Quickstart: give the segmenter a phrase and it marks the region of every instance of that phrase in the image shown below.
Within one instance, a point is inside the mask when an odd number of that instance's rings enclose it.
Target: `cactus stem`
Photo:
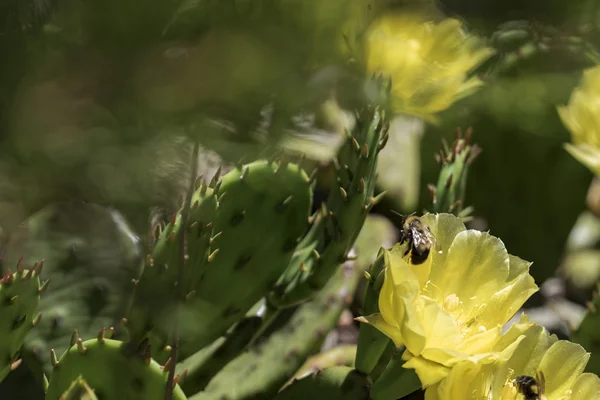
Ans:
[[[19,367],[22,362],[22,359],[19,359],[11,363],[10,367],[10,371],[14,371],[15,369]]]
[[[361,158],[366,159],[368,159],[369,155],[369,149],[367,144],[365,143],[363,146],[363,147],[360,154]]]
[[[39,313],[33,318],[32,323],[32,327],[34,327],[38,325],[41,319],[42,315],[43,314]]]
[[[210,253],[207,260],[209,263],[213,261],[218,253],[219,251],[219,249],[215,249],[214,251]]]
[[[105,343],[105,337],[106,329],[104,328],[102,328],[99,332],[97,336],[97,341],[101,343]]]
[[[50,352],[50,359],[52,367],[56,368],[57,367],[59,363],[55,352],[54,349],[51,349]]]
[[[71,347],[76,344],[79,338],[78,334],[78,330],[76,329],[74,329],[70,339],[70,347]]]
[[[345,191],[343,187],[340,186],[339,191],[340,189],[340,194],[343,200],[346,201],[348,196],[347,197],[347,192]]]
[[[357,192],[359,193],[363,193],[365,189],[365,182],[364,178],[361,178],[359,181],[357,188]]]
[[[195,295],[196,294],[196,290],[195,289],[191,291],[185,295],[185,299],[186,301],[190,301]]]

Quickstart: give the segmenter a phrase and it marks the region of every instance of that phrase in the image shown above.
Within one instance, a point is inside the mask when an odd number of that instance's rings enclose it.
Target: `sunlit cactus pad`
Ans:
[[[158,400],[164,399],[168,372],[168,368],[163,367],[151,358],[150,346],[145,342],[136,348],[132,348],[124,343],[104,337],[104,330],[94,339],[83,341],[74,335],[72,342],[75,342],[58,361],[52,353],[53,370],[46,395],[46,400],[60,400],[62,394],[69,389],[75,380],[82,377],[93,390],[97,400],[121,399]],[[184,400],[185,396],[177,384],[173,390],[173,400]]]

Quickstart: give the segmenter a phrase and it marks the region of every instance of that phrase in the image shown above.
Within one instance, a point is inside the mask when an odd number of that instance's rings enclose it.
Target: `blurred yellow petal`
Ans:
[[[600,176],[600,147],[597,147],[587,144],[571,145],[573,144],[565,144],[565,149],[576,159],[583,164],[595,174]]]
[[[600,379],[597,375],[590,373],[584,373],[578,377],[574,384],[572,389],[572,393],[571,397],[574,399],[586,399],[595,400],[600,399]]]
[[[579,87],[575,88],[570,98],[567,106],[562,106],[558,107],[558,113],[563,123],[571,133],[572,143],[565,145],[566,150],[575,158],[597,175],[600,175],[600,66],[596,66],[585,71]]]
[[[574,384],[579,375],[583,372],[590,356],[582,346],[565,340],[560,340],[553,344],[544,355],[537,369],[542,371],[547,380],[545,387],[545,391],[554,398],[559,399],[566,394]]]
[[[368,75],[375,73],[381,73],[392,78],[391,106],[394,112],[409,114],[434,122],[435,114],[448,108],[456,101],[470,94],[481,85],[481,80],[468,76],[474,69],[493,54],[493,50],[484,46],[482,41],[466,34],[460,21],[456,19],[446,19],[437,23],[428,20],[421,15],[402,12],[383,15],[371,25],[365,36],[365,62]]]

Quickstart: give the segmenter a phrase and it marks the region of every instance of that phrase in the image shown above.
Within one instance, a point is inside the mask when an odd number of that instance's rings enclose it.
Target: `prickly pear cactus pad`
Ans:
[[[0,380],[4,379],[8,373],[19,365],[18,352],[22,345],[27,334],[40,320],[40,316],[35,315],[38,306],[41,291],[39,277],[43,262],[39,262],[31,269],[25,271],[22,259],[17,266],[17,272],[13,274],[9,269],[0,280]]]
[[[163,400],[167,381],[168,369],[151,359],[151,349],[146,340],[138,348],[131,348],[122,342],[106,338],[103,331],[94,339],[83,341],[74,334],[72,340],[73,344],[60,359],[56,361],[56,356],[52,350],[52,358],[53,370],[46,395],[46,400],[60,400],[62,394],[70,388],[73,382],[81,376],[94,390],[95,395],[98,399]],[[177,384],[173,390],[173,400],[184,400],[185,396]]]
[[[238,167],[221,177],[218,171],[208,185],[200,182],[191,203],[187,240],[187,259],[184,272],[185,304],[180,310],[180,340],[182,356],[190,355],[213,341],[244,316],[247,310],[267,293],[287,266],[300,239],[307,230],[312,197],[311,181],[298,165],[262,160]],[[176,283],[177,251],[182,222],[179,213],[163,230],[153,254],[147,261],[146,270],[137,284],[136,295],[127,321],[136,328],[129,330],[135,340],[150,331],[164,339],[168,337],[173,310],[177,300],[173,287]]]

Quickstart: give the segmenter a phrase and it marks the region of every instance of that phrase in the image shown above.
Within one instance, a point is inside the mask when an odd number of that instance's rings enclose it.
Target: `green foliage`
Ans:
[[[600,324],[600,315],[598,311],[600,308],[600,296],[595,292],[594,299],[588,305],[588,310],[580,324],[572,334],[570,340],[584,347],[587,351],[591,353],[591,356],[586,368],[586,372],[591,372],[596,374],[600,374],[600,348],[598,340],[598,328]]]
[[[133,348],[120,341],[109,339],[104,336],[106,331],[102,330],[97,338],[83,341],[74,334],[71,346],[58,361],[52,351],[53,369],[46,395],[46,400],[57,400],[80,376],[91,386],[97,397],[115,399],[120,398],[127,399],[162,400],[165,392],[168,368],[161,367],[157,362],[151,359],[151,350],[147,341],[142,343],[139,347]],[[178,385],[173,391],[173,400],[184,400],[185,396]]]
[[[314,299],[301,305],[286,322],[282,324],[268,336],[263,338],[249,347],[220,371],[201,392],[190,398],[197,400],[203,400],[227,398],[231,400],[252,399],[272,399],[282,385],[291,378],[309,356],[319,349],[325,339],[326,333],[336,325],[342,311],[348,304],[350,294],[354,291],[363,271],[353,262],[349,262],[340,268],[325,287],[317,295]],[[186,379],[182,386],[185,392],[191,394],[193,390],[188,391],[189,386],[194,388],[195,384]]]
[[[17,266],[17,272],[12,273],[9,269],[0,280],[0,351],[2,362],[0,366],[0,381],[4,379],[10,371],[18,367],[21,362],[18,358],[19,351],[28,333],[39,321],[41,316],[35,314],[39,304],[41,291],[39,276],[44,262],[39,262],[27,271],[21,259]]]
[[[25,346],[33,351],[44,369],[49,369],[49,352],[51,348],[60,353],[66,350],[74,326],[79,326],[81,336],[92,336],[104,326],[114,326],[123,316],[131,291],[131,281],[139,272],[139,241],[118,212],[95,205],[78,202],[68,202],[48,206],[33,215],[12,234],[5,250],[6,262],[16,263],[21,253],[26,255],[23,261],[29,265],[40,259],[45,259],[41,279],[51,281],[38,308],[43,316],[38,327],[27,336]]]
[[[295,382],[277,395],[274,400],[299,400],[309,398],[319,398],[335,400],[369,400],[369,382],[367,377],[359,372],[348,367],[338,366],[336,367],[330,367]]]
[[[371,325],[365,324],[361,324],[357,350],[356,363],[356,369],[365,374],[371,374],[379,362],[381,358],[386,356],[384,352],[391,340]],[[385,269],[383,255],[380,251],[377,258],[367,272],[367,281],[362,302],[361,315],[370,315],[379,311],[378,301],[379,297],[379,293],[383,284]]]

